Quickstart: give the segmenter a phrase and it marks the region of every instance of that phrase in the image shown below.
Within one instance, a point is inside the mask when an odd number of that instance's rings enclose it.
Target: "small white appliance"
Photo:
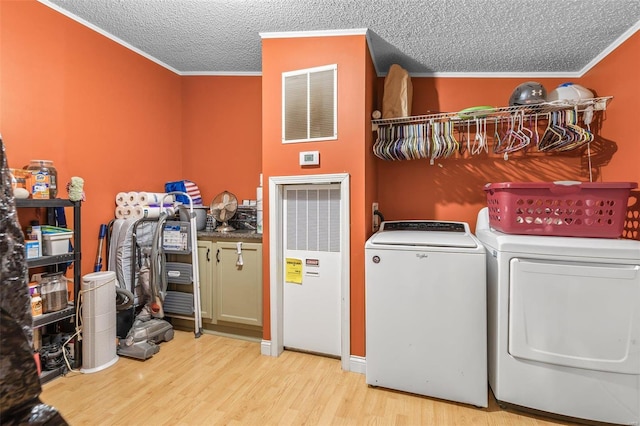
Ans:
[[[486,294],[485,249],[471,232],[467,223],[436,221],[387,221],[382,223],[380,231],[371,236],[365,245],[366,319],[366,384],[486,407],[488,403],[486,333]]]
[[[87,274],[83,277],[81,298],[82,338],[82,373],[92,373],[100,371],[109,367],[118,361],[116,335],[116,274],[112,271],[104,271]]]
[[[574,418],[621,424],[640,424],[640,242],[620,239],[509,235],[491,229],[487,211],[485,207],[478,215],[476,234],[487,250],[489,384],[499,404],[526,408]]]

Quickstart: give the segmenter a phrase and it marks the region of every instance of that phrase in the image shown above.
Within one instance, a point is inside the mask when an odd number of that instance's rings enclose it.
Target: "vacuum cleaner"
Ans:
[[[174,336],[173,326],[164,319],[164,311],[163,306],[166,302],[167,310],[171,307],[169,298],[174,292],[167,292],[168,282],[167,278],[165,254],[171,250],[164,248],[163,234],[169,215],[174,215],[173,209],[165,209],[160,215],[152,239],[150,251],[144,253],[147,263],[141,266],[138,275],[138,279],[143,295],[143,307],[136,316],[125,338],[120,339],[117,350],[118,355],[144,360],[148,359],[159,351],[158,343],[172,340]],[[196,215],[193,208],[193,201],[187,193],[175,191],[164,196],[183,195],[189,200],[190,220],[188,224],[191,250],[191,264],[193,280],[193,290],[190,310],[193,314],[194,322],[194,332],[196,339],[202,335],[202,320],[201,315],[197,248],[197,234]],[[130,297],[133,302],[133,294],[126,295],[122,292],[117,292],[117,297]],[[161,205],[165,205],[163,199]]]
[[[173,326],[168,322],[160,317],[154,317],[153,309],[149,301],[141,310],[136,317],[130,330],[125,338],[119,340],[117,351],[118,355],[144,360],[149,358],[159,352],[159,348],[158,343],[172,340],[174,336]],[[149,267],[143,266],[140,270],[139,275],[139,279],[143,288],[148,289],[153,286],[149,284]]]
[[[150,252],[145,253],[146,264],[140,267],[138,274],[139,283],[142,290],[142,300],[144,304],[136,316],[125,338],[119,340],[117,351],[118,355],[143,360],[148,359],[160,351],[158,343],[172,340],[174,336],[173,326],[163,318],[164,314],[162,307],[166,286],[160,278],[164,263],[164,256],[161,249],[161,230],[167,218],[168,214],[164,212],[160,215],[152,240],[152,244]],[[127,296],[124,292],[117,292],[117,297],[130,298],[133,303],[133,296],[130,292]],[[129,307],[123,303],[118,305],[125,309]],[[158,272],[152,275],[152,270]]]

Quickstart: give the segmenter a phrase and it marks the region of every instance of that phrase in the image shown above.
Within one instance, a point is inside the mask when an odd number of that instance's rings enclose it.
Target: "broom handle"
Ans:
[[[107,225],[101,223],[99,233],[99,239],[97,251],[96,256],[96,262],[94,268],[94,272],[99,272],[102,267],[102,254],[103,242],[105,238],[107,230]]]

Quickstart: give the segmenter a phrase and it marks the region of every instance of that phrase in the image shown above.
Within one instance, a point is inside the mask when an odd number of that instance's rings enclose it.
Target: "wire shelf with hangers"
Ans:
[[[465,154],[476,155],[490,152],[489,141],[493,142],[492,153],[502,155],[506,161],[510,153],[534,147],[538,152],[555,152],[572,150],[590,143],[594,139],[590,126],[595,112],[606,110],[607,103],[613,98],[609,96],[571,101],[557,101],[529,105],[502,107],[476,107],[457,112],[443,113],[406,117],[378,119],[372,119],[373,131],[377,131],[378,136],[373,146],[373,151],[376,156],[385,160],[399,160],[430,159],[432,165],[436,159],[451,157],[455,154]],[[488,131],[488,123],[493,131]]]
[[[443,112],[423,115],[404,117],[371,119],[372,126],[389,126],[399,124],[408,124],[435,121],[451,121],[455,123],[460,123],[480,117],[493,118],[506,118],[510,115],[517,113],[528,115],[540,115],[555,111],[578,108],[578,112],[586,111],[590,106],[595,111],[606,110],[606,106],[613,96],[607,96],[578,100],[580,101],[557,101],[538,104],[498,107],[480,107],[472,109],[454,112]]]

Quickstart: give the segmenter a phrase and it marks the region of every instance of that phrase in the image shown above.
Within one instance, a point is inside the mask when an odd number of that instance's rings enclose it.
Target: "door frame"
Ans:
[[[283,266],[284,250],[283,221],[284,217],[284,202],[285,186],[290,185],[340,184],[341,258],[341,277],[340,281],[341,295],[341,364],[343,370],[349,371],[350,348],[350,210],[349,173],[334,174],[303,175],[293,176],[275,176],[269,178],[269,227],[270,279],[270,321],[271,339],[267,354],[277,357],[284,351],[283,338],[283,294],[284,270]]]

